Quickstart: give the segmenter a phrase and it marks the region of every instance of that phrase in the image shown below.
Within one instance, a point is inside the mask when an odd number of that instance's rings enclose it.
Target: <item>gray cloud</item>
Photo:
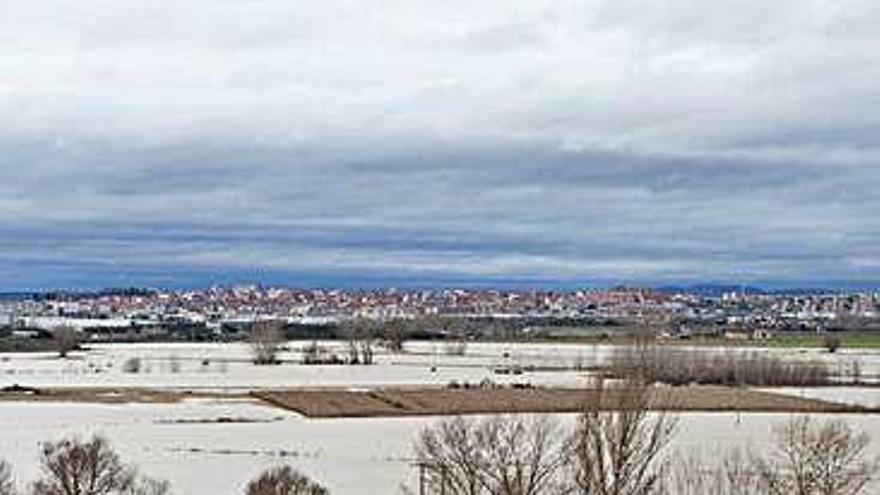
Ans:
[[[659,281],[723,279],[799,282],[876,281],[880,272],[880,206],[876,108],[880,100],[880,55],[875,51],[880,8],[868,1],[701,2],[696,0],[609,2],[238,2],[234,4],[189,0],[169,7],[147,2],[12,2],[0,6],[0,278],[0,288],[127,282],[181,285],[253,277],[296,283],[300,280],[432,280]]]

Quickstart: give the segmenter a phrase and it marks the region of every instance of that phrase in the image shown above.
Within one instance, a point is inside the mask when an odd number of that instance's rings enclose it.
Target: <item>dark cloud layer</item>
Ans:
[[[871,285],[880,280],[880,155],[879,136],[880,67],[879,9],[873,1],[739,1],[721,4],[691,0],[559,2],[237,2],[233,5],[195,0],[157,8],[152,2],[15,2],[0,6],[0,289],[126,285],[186,286],[253,281],[294,285],[449,284],[579,285],[623,282],[659,284],[710,280],[792,285]]]

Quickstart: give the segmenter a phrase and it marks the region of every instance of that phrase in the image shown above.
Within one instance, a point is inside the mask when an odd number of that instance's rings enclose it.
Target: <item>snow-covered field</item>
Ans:
[[[74,434],[100,433],[110,439],[124,458],[151,475],[172,481],[179,495],[215,495],[240,493],[244,483],[261,470],[277,463],[291,463],[329,486],[334,494],[397,494],[401,484],[415,481],[410,449],[418,431],[436,419],[428,418],[335,419],[306,419],[295,414],[248,401],[214,400],[166,404],[127,404],[0,403],[0,456],[14,463],[19,480],[24,482],[36,476],[35,460],[39,442]],[[612,348],[600,345],[496,344],[469,344],[466,356],[447,356],[443,343],[409,343],[404,354],[378,353],[375,366],[306,366],[298,364],[304,342],[292,342],[281,357],[286,363],[274,366],[253,366],[247,344],[102,344],[62,360],[51,354],[0,354],[0,385],[57,386],[131,386],[225,390],[235,391],[263,387],[413,385],[444,385],[452,381],[530,382],[535,384],[580,385],[588,379],[586,371],[528,371],[521,375],[498,375],[492,369],[503,366],[550,368],[597,365],[607,359]],[[674,447],[715,457],[724,448],[736,446],[767,449],[772,425],[786,421],[788,415],[730,414],[682,414]],[[839,366],[858,358],[865,372],[880,372],[880,352],[854,351],[831,355],[818,350],[782,349],[767,351],[798,359],[822,359]],[[790,388],[786,393],[880,406],[880,391],[837,387],[803,390]],[[880,416],[837,416],[874,437],[873,452],[880,455]],[[210,423],[220,417],[247,418],[257,422],[239,423]],[[138,373],[125,372],[125,362],[138,358],[142,363]],[[343,355],[345,342],[323,343]],[[704,348],[708,352],[727,352]]]
[[[230,390],[266,387],[405,385],[445,385],[452,381],[475,383],[487,379],[499,382],[530,382],[534,384],[572,386],[583,384],[587,377],[586,373],[572,370],[578,366],[592,366],[603,363],[612,352],[612,347],[603,345],[470,343],[464,356],[447,355],[444,343],[420,342],[408,343],[404,354],[387,354],[378,349],[375,366],[299,366],[304,342],[291,342],[280,356],[286,363],[275,366],[255,366],[250,363],[250,348],[244,343],[209,344],[200,343],[148,344],[95,344],[87,352],[73,352],[69,359],[60,360],[52,353],[24,354],[0,354],[0,386],[15,384],[34,386],[138,386],[157,388],[180,388]],[[865,375],[880,374],[880,352],[852,350],[829,354],[818,349],[762,349],[792,359],[820,359],[841,370],[858,361]],[[497,367],[556,368],[552,371],[527,371],[521,375],[500,375],[492,371]],[[323,342],[324,345],[343,357],[346,351],[344,342]],[[138,373],[126,372],[126,363],[134,359],[141,363]],[[715,349],[702,347],[700,352],[744,352],[748,350]]]
[[[127,386],[227,389],[231,390],[265,387],[397,385],[447,384],[452,381],[475,383],[487,379],[499,382],[523,381],[551,385],[577,385],[583,383],[585,374],[573,371],[527,372],[522,375],[498,375],[492,368],[520,366],[558,367],[598,361],[606,350],[595,346],[564,346],[470,344],[466,356],[448,356],[442,343],[415,343],[407,346],[407,352],[400,354],[378,352],[374,366],[300,366],[302,342],[291,342],[280,356],[285,363],[273,366],[254,366],[250,361],[250,350],[247,344],[115,344],[92,345],[87,352],[73,352],[68,359],[59,359],[52,353],[26,354],[0,354],[0,386],[15,384],[35,386]],[[325,346],[344,356],[345,342],[324,342]],[[126,371],[126,363],[133,359],[141,361],[138,373]]]
[[[109,438],[124,459],[139,466],[146,474],[171,480],[180,495],[213,495],[241,493],[243,484],[262,469],[280,463],[290,463],[329,486],[335,495],[397,494],[401,483],[413,483],[415,474],[411,459],[412,442],[421,429],[437,419],[431,418],[313,420],[252,403],[224,401],[203,401],[178,404],[101,405],[41,403],[0,403],[0,423],[3,429],[0,438],[0,456],[13,463],[20,481],[31,480],[36,474],[35,459],[39,442],[73,434],[85,435],[99,433]],[[734,446],[767,449],[772,426],[786,420],[787,415],[683,414],[673,448],[686,453],[717,455],[725,448]],[[880,416],[847,416],[842,418],[880,440]],[[210,420],[223,416],[248,418],[265,422],[235,424],[187,423],[180,420]],[[880,443],[873,443],[873,452],[880,455]],[[561,416],[562,423],[570,422],[572,416]]]

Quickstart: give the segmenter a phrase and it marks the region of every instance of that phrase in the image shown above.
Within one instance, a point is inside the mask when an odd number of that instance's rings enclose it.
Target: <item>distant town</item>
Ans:
[[[333,338],[343,336],[345,326],[357,321],[380,325],[393,321],[405,323],[410,338],[445,338],[453,334],[474,339],[556,339],[609,338],[639,328],[651,328],[659,338],[680,339],[708,336],[739,340],[771,339],[782,334],[880,330],[880,292],[844,293],[806,290],[795,293],[769,293],[750,288],[718,287],[683,289],[656,289],[624,287],[570,291],[514,291],[453,289],[431,290],[333,290],[237,286],[184,291],[167,291],[147,289],[114,289],[91,293],[65,292],[7,295],[0,299],[0,338],[34,339],[49,338],[57,328],[75,329],[82,341],[236,340],[246,338],[255,323],[270,321],[282,325],[288,338]]]

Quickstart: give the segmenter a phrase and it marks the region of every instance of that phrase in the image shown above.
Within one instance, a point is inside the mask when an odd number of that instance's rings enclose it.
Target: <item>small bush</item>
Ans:
[[[823,339],[823,347],[830,353],[834,353],[842,346],[842,341],[840,337],[835,335],[826,335]]]
[[[313,341],[312,343],[304,347],[303,350],[302,363],[306,365],[337,365],[344,364],[344,360],[334,353],[330,352],[326,347],[320,345]]]
[[[180,359],[176,356],[171,356],[168,363],[169,367],[169,373],[179,373],[181,370],[181,364]]]
[[[444,353],[449,356],[465,356],[467,349],[467,341],[463,339],[456,340],[445,342],[444,349]]]
[[[140,358],[136,357],[131,357],[124,362],[122,366],[122,371],[126,373],[139,373],[142,368],[142,363]]]
[[[330,491],[289,466],[282,466],[269,469],[248,483],[244,495],[328,495]]]
[[[69,352],[77,349],[79,340],[77,332],[75,328],[68,326],[61,326],[53,329],[53,340],[57,351],[60,358],[66,358]]]
[[[278,323],[270,321],[261,321],[256,324],[251,332],[250,339],[250,343],[254,364],[261,365],[270,365],[279,363],[278,355],[281,349],[284,338]]]

